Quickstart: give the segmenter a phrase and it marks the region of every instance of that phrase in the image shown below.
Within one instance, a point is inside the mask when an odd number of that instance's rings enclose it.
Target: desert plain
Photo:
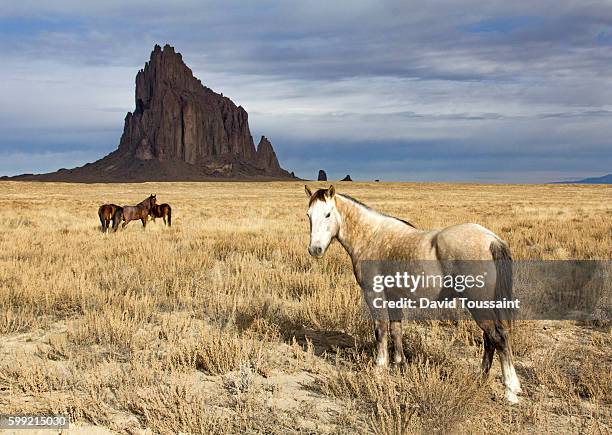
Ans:
[[[410,355],[407,365],[382,371],[373,368],[373,327],[365,314],[348,256],[336,242],[321,260],[308,256],[307,200],[303,182],[222,182],[110,184],[82,184],[0,181],[0,414],[68,414],[72,420],[71,431],[86,433],[547,433],[610,433],[612,429],[612,336],[608,322],[519,321],[513,327],[515,363],[524,388],[518,406],[505,403],[497,359],[487,382],[477,382],[482,350],[482,333],[473,321],[404,322],[404,345]],[[345,183],[334,183],[339,193],[346,193],[387,214],[403,218],[426,230],[470,221],[486,226],[509,243],[514,259],[612,259],[612,188],[603,186],[575,185],[493,185],[425,183]],[[102,235],[96,210],[102,203],[135,204],[153,193],[173,207],[172,228],[165,227],[160,219],[144,228],[136,221],[114,234]],[[330,185],[310,182],[311,187]]]

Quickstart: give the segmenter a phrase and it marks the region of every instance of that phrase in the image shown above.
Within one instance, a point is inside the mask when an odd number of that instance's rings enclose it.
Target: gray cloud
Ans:
[[[372,175],[383,172],[399,179],[513,180],[529,176],[531,181],[547,181],[554,177],[593,175],[611,170],[612,160],[609,145],[612,104],[612,5],[604,1],[493,2],[482,0],[443,0],[421,3],[398,1],[310,2],[258,2],[184,1],[172,5],[159,1],[111,1],[94,4],[68,0],[49,2],[25,0],[4,6],[0,14],[0,47],[4,53],[0,82],[0,152],[17,148],[22,152],[100,150],[100,156],[113,149],[118,141],[124,113],[133,108],[133,78],[155,43],[173,43],[203,83],[231,97],[250,112],[253,135],[265,134],[272,139],[284,164],[303,176],[312,176],[320,166],[347,168],[339,171]],[[344,150],[367,150],[367,144],[375,144],[376,154]],[[408,171],[404,162],[423,161]],[[30,172],[42,169],[33,158]],[[460,157],[464,164],[452,166]]]

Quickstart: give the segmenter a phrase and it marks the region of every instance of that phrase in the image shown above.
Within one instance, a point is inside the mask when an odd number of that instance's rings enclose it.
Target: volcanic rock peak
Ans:
[[[173,47],[156,45],[149,60],[138,73],[136,79],[135,111],[126,115],[124,131],[119,147],[122,152],[132,153],[135,158],[141,160],[177,160],[192,164],[196,164],[213,160],[227,160],[237,159],[267,172],[282,171],[270,142],[263,136],[256,151],[250,132],[247,112],[240,106],[236,106],[230,99],[207,88],[193,74]]]

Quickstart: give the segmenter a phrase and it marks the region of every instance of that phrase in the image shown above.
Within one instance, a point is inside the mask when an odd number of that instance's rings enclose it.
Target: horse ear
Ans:
[[[311,198],[312,197],[312,193],[308,186],[306,184],[305,186],[305,191],[308,198]]]
[[[330,199],[334,197],[335,193],[335,189],[333,185],[331,185],[328,190],[328,191],[327,195]]]

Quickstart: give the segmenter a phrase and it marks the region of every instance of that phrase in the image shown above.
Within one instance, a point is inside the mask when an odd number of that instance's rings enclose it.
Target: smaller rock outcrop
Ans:
[[[283,171],[279,164],[277,157],[270,141],[264,136],[262,136],[256,150],[256,162],[260,164],[258,165],[265,170],[274,173],[282,172]]]
[[[350,175],[347,174],[342,180],[339,181],[353,181],[350,176]]]
[[[325,171],[321,169],[320,168],[318,175],[317,181],[327,181],[327,175]]]

